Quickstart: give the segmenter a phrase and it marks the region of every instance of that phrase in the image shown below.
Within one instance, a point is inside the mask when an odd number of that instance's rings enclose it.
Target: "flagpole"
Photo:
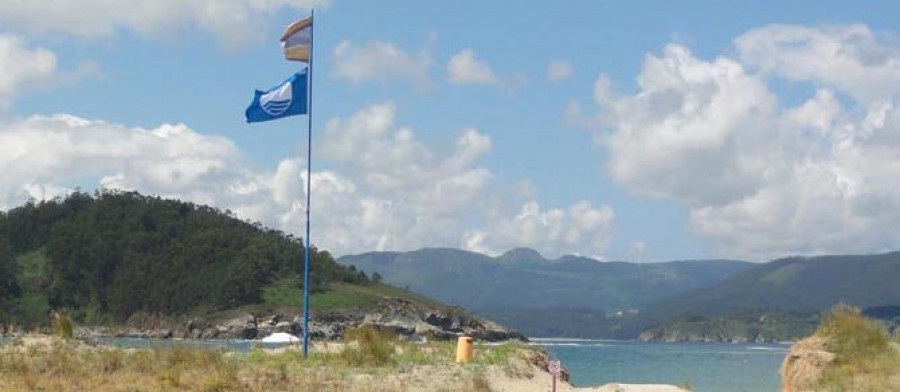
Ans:
[[[307,163],[306,200],[306,230],[304,260],[304,285],[303,302],[304,306],[303,311],[303,354],[304,358],[308,356],[309,332],[309,286],[310,264],[310,212],[311,190],[311,174],[312,128],[313,107],[312,102],[313,72],[314,34],[315,25],[314,18],[314,10],[312,8],[310,18],[311,22],[310,31],[310,40],[309,57],[307,81],[308,86],[307,93],[308,111],[307,109],[308,128]]]

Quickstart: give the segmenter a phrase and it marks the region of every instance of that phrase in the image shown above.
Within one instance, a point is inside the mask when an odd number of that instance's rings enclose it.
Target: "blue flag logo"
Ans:
[[[277,86],[265,91],[256,90],[253,100],[245,113],[247,123],[267,121],[295,115],[308,114],[307,93],[307,73],[305,69],[303,71],[296,73]]]

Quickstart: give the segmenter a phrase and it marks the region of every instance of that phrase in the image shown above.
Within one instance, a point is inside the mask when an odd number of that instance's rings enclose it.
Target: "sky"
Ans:
[[[496,255],[515,247],[532,247],[548,257],[575,254],[606,260],[653,261],[705,258],[728,258],[763,261],[785,256],[885,252],[900,248],[900,83],[900,2],[774,1],[491,1],[229,0],[55,0],[51,3],[0,0],[0,210],[81,190],[121,189],[214,205],[246,219],[302,236],[306,170],[306,116],[248,125],[242,115],[255,90],[274,86],[300,66],[283,60],[278,40],[283,27],[316,9],[313,81],[312,243],[337,255],[450,246]]]

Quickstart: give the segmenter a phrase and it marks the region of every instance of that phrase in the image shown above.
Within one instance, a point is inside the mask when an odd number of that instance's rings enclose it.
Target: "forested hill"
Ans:
[[[785,258],[765,263],[706,288],[671,297],[650,306],[649,312],[667,316],[678,314],[703,315],[725,315],[756,310],[773,310],[799,312],[821,312],[842,301],[863,308],[880,307],[900,304],[900,251],[876,255],[853,255]]]
[[[27,204],[0,214],[0,322],[34,323],[45,320],[48,309],[64,309],[79,319],[121,321],[138,312],[150,314],[178,314],[197,309],[222,309],[260,302],[263,289],[277,282],[281,284],[302,282],[303,243],[301,239],[237,219],[230,212],[184,202],[145,196],[133,193],[103,191],[95,194],[75,193],[62,200]],[[311,290],[321,289],[333,283],[368,283],[365,274],[335,263],[328,251],[312,251]]]
[[[652,326],[639,337],[646,340],[789,340],[807,336],[815,330],[819,315],[836,304],[843,302],[866,309],[869,316],[879,318],[896,325],[900,319],[896,307],[900,302],[900,251],[877,255],[857,255],[784,258],[759,265],[708,287],[665,298],[649,306],[644,315],[643,325]]]

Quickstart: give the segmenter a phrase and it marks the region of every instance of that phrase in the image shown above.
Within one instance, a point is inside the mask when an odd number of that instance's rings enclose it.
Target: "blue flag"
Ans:
[[[307,93],[307,71],[304,69],[290,77],[280,84],[266,91],[255,91],[253,100],[245,113],[247,123],[267,121],[295,115],[308,114]]]

